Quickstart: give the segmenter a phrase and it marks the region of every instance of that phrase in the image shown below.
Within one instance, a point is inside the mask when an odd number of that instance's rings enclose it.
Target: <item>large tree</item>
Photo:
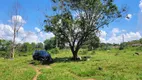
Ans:
[[[97,34],[95,33],[98,33],[100,28],[102,28],[106,26],[110,23],[119,18],[123,16],[121,15],[126,11],[125,8],[119,10],[116,5],[115,5],[113,0],[51,0],[58,6],[54,6],[53,9],[53,11],[57,13],[56,14],[51,16],[46,15],[47,20],[46,18],[45,23],[46,23],[45,27],[45,30],[48,32],[53,32],[58,38],[62,38],[62,40],[68,42],[69,45],[73,55],[73,59],[76,60],[77,60],[78,55],[77,54],[80,48],[84,43],[86,41],[91,38],[89,37]]]

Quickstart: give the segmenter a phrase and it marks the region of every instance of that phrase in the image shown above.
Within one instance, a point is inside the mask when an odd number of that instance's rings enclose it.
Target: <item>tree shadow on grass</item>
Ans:
[[[73,61],[72,57],[55,57],[53,60],[53,62],[44,61],[30,60],[29,59],[29,64],[36,65],[49,65],[55,63],[63,63],[74,62],[78,62],[89,61],[91,57],[89,56],[84,56],[80,57],[80,59],[74,60]]]
[[[29,60],[29,64],[34,65],[49,65],[53,63],[54,62],[43,61],[33,60]]]
[[[73,58],[71,57],[55,57],[54,59],[54,63],[60,63],[73,62],[79,62],[91,60],[89,59],[92,57],[88,56],[83,56],[78,59],[76,60],[71,59]]]

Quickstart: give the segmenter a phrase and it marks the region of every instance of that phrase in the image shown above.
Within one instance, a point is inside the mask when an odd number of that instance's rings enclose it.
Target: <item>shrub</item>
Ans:
[[[0,51],[0,57],[7,58],[8,58],[8,52],[4,51]]]
[[[125,47],[126,49],[127,44],[125,43],[121,43],[119,49],[120,50],[124,50]]]
[[[32,60],[30,64],[37,65],[39,65],[43,63],[41,61],[33,60]]]
[[[51,49],[49,52],[49,53],[54,54],[58,54],[59,52],[59,48],[53,48],[55,49]]]
[[[80,49],[79,52],[79,54],[84,55],[88,53],[88,51],[84,49]]]
[[[91,53],[92,55],[97,53],[96,52],[94,49]]]

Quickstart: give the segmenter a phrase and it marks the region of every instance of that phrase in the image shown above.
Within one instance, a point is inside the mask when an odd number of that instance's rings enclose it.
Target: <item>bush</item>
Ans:
[[[8,52],[4,51],[0,51],[0,57],[7,58],[8,58]]]
[[[79,52],[79,54],[84,55],[88,53],[88,51],[84,49],[80,49]]]
[[[55,49],[51,49],[49,52],[49,53],[54,54],[58,54],[59,52],[59,48],[53,48]]]
[[[92,55],[96,54],[96,51],[94,49],[91,53]]]
[[[142,50],[142,46],[136,48],[137,51],[141,51]]]
[[[121,43],[120,46],[119,50],[124,50],[125,47],[126,49],[127,44],[125,43]]]
[[[31,60],[30,64],[37,65],[39,65],[43,63],[40,61],[35,60]]]

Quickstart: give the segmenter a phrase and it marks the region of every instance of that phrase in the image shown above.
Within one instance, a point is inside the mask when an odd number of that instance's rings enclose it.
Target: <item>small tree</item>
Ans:
[[[18,35],[18,33],[21,27],[24,27],[22,26],[26,23],[25,22],[22,18],[20,14],[21,14],[21,10],[20,12],[21,8],[21,6],[17,1],[12,8],[12,11],[10,13],[11,20],[8,21],[10,22],[12,29],[12,39],[11,52],[10,57],[13,58],[14,58],[15,51],[16,45],[16,38]]]
[[[61,40],[67,41],[69,45],[73,55],[73,59],[76,60],[77,60],[78,56],[78,54],[77,56],[79,50],[84,43],[86,41],[90,39],[89,36],[97,35],[95,34],[98,33],[99,29],[104,27],[118,18],[122,17],[122,12],[123,14],[126,10],[124,9],[120,10],[119,11],[117,7],[113,2],[113,0],[51,0],[58,6],[54,6],[53,9],[53,11],[57,12],[57,14],[53,16],[50,16],[46,15],[46,19],[47,18],[44,22],[46,23],[45,28],[45,29],[48,33],[49,31],[54,33],[56,37],[57,36],[60,36],[58,37],[63,39]],[[75,14],[76,12],[76,16]]]

